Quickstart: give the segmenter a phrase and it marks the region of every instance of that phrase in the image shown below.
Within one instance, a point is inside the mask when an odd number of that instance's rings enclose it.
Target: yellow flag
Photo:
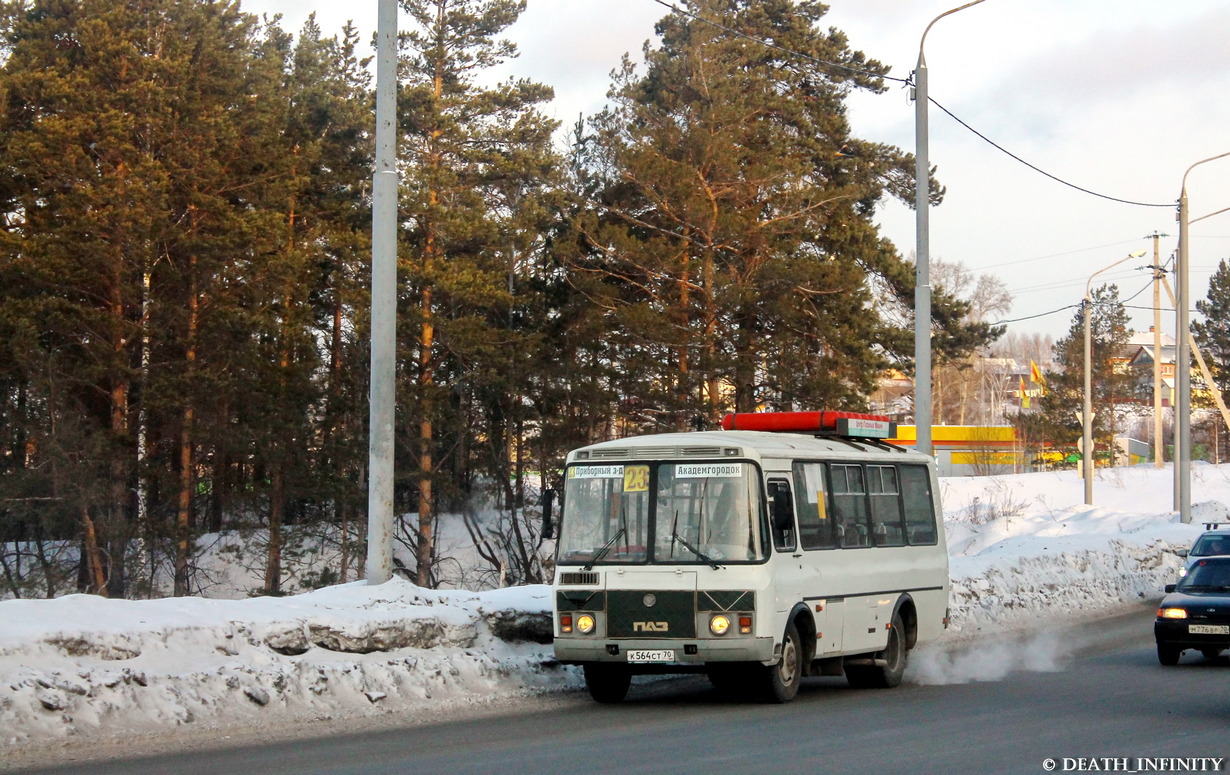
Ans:
[[[1031,381],[1037,384],[1043,384],[1045,380],[1037,364],[1031,359],[1030,363],[1031,365]]]
[[[1020,377],[1019,383],[1020,397],[1020,405],[1022,409],[1026,409],[1030,408],[1030,398],[1026,390],[1026,384],[1024,378]]]

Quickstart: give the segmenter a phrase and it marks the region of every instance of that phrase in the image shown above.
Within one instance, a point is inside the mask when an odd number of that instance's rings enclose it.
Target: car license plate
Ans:
[[[1188,627],[1189,634],[1227,635],[1230,634],[1230,625],[1212,625],[1190,624]]]
[[[627,653],[627,661],[631,663],[647,663],[670,662],[675,661],[675,655],[673,650],[629,650]]]

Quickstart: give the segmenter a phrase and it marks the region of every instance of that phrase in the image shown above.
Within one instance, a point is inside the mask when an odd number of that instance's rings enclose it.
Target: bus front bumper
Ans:
[[[773,638],[761,637],[745,637],[726,639],[665,640],[661,639],[616,639],[565,637],[555,637],[554,644],[556,658],[565,665],[592,662],[625,663],[649,672],[669,672],[672,666],[677,668],[700,667],[709,662],[756,662],[771,664],[776,660]]]

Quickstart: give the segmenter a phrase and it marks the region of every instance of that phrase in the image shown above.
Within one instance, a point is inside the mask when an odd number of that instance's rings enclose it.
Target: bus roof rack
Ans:
[[[853,439],[876,439],[881,440],[895,437],[898,425],[886,416],[851,412],[829,411],[804,411],[800,412],[763,412],[726,414],[721,424],[724,430],[745,430],[790,433],[805,433],[821,437],[826,436]]]

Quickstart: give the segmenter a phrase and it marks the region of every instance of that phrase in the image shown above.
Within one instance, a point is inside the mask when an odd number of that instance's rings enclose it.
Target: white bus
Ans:
[[[720,431],[650,435],[594,444],[571,452],[567,457],[553,589],[555,654],[561,663],[582,665],[589,693],[598,702],[621,702],[634,674],[704,672],[719,689],[756,692],[774,703],[792,700],[804,675],[844,675],[854,687],[891,687],[900,683],[911,647],[937,637],[947,625],[949,584],[948,564],[934,462],[930,457],[886,443],[895,431],[887,418],[842,412],[728,414]]]

